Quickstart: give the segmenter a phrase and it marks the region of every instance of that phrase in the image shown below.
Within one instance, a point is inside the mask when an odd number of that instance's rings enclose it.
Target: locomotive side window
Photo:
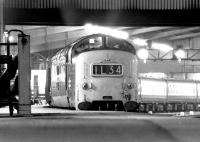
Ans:
[[[60,84],[59,86],[60,82],[59,84],[59,78],[58,77],[60,73],[60,65],[59,67],[57,64],[56,69],[57,78],[56,85],[58,91],[60,88]]]
[[[59,82],[56,82],[56,85],[58,91],[59,89]]]
[[[60,73],[60,66],[56,66],[57,75],[61,74]]]

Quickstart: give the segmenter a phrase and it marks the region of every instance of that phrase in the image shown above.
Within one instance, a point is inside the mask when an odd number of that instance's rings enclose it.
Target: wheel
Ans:
[[[92,108],[92,103],[88,102],[82,102],[78,104],[78,109],[81,110],[92,110],[93,106]]]
[[[139,104],[138,103],[133,101],[128,101],[130,102],[126,102],[124,105],[125,111],[129,112],[133,112],[138,110],[139,106]]]

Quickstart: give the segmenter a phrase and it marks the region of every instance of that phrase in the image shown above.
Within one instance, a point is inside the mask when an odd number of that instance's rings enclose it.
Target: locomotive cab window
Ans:
[[[135,50],[130,43],[125,40],[120,39],[109,36],[102,35],[97,34],[99,35],[95,35],[89,36],[89,37],[79,41],[78,40],[78,44],[75,45],[73,49],[71,54],[72,56],[80,54],[80,53],[95,50],[117,50],[126,51],[135,54]]]
[[[86,39],[81,42],[81,44],[79,44],[77,48],[75,50],[75,54],[78,53],[84,52],[85,51],[89,51],[89,50],[102,48],[103,44],[103,40],[101,36],[96,36],[98,37],[93,37]]]
[[[131,45],[127,42],[124,40],[119,39],[107,36],[106,39],[106,47],[108,48],[120,50],[131,52],[133,52],[134,54],[134,52]]]

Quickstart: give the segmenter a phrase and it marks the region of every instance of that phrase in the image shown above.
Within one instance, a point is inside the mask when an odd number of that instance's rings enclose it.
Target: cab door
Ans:
[[[71,63],[67,64],[66,69],[66,78],[65,85],[66,83],[65,87],[66,85],[67,94],[68,100],[69,98],[70,107],[74,107],[75,105],[75,101],[74,103],[75,99],[75,65],[73,64],[69,64]]]

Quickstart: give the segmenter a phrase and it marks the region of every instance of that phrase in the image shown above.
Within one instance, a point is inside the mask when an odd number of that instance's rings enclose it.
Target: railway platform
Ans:
[[[170,142],[199,142],[200,137],[198,131],[200,128],[199,122],[200,114],[199,112],[194,112],[194,115],[187,117],[178,117],[172,113],[154,113],[150,114],[146,113],[119,112],[107,111],[78,111],[54,108],[50,108],[46,106],[36,106],[32,106],[32,115],[27,117],[9,117],[7,107],[0,109],[0,141],[7,142],[13,141],[18,142],[24,142],[22,141],[31,142],[43,142],[44,140],[50,142],[64,142],[68,141],[73,142],[95,142],[120,142],[122,141],[127,142]]]

